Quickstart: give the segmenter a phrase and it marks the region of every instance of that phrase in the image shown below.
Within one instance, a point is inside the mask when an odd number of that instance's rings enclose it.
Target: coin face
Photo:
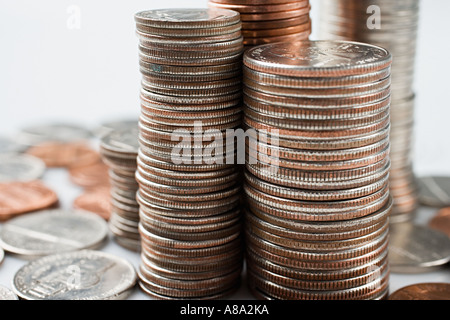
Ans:
[[[22,214],[28,212],[40,210],[53,206],[58,202],[58,197],[56,193],[38,180],[27,182],[20,182],[0,183],[0,221],[4,221],[13,217],[16,215]]]
[[[18,300],[18,298],[16,294],[14,292],[7,288],[2,286],[0,286],[0,300]]]
[[[32,156],[26,155],[21,155],[0,155],[0,182],[28,181],[36,180],[42,176],[44,172],[46,167],[44,162],[38,158]]]
[[[415,225],[409,222],[392,224],[390,232],[389,259],[392,272],[403,273],[415,273],[424,272],[443,265],[450,261],[450,239],[444,234],[424,226]]]
[[[110,254],[88,250],[51,255],[32,261],[18,270],[13,279],[13,290],[20,297],[27,300],[112,300],[125,299],[136,282],[136,272],[130,262]]]
[[[101,218],[93,213],[81,211],[48,210],[14,218],[5,223],[0,232],[0,245],[7,251],[23,257],[36,257],[61,252],[71,251],[83,249],[91,249],[100,246],[107,235],[108,231],[107,223]]]
[[[76,125],[70,124],[58,123],[56,124],[50,124],[33,126],[27,127],[22,129],[18,136],[18,141],[23,144],[28,145],[33,145],[46,142],[70,142],[86,140],[91,137],[91,132],[87,129],[83,127]]]
[[[417,182],[419,191],[419,200],[423,205],[435,207],[443,207],[450,206],[450,177],[440,176],[430,176],[426,177],[421,177],[417,179]]]
[[[371,45],[353,42],[329,41],[301,41],[293,43],[278,43],[265,45],[250,49],[244,54],[244,64],[250,68],[259,71],[282,75],[313,76],[342,76],[374,71],[383,69],[391,64],[391,55],[386,49]]]
[[[389,296],[389,300],[450,300],[450,284],[446,283],[419,283],[417,284],[411,285],[400,289],[396,291]]]

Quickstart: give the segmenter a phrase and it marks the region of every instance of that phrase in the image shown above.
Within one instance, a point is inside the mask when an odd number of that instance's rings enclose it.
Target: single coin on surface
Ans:
[[[0,245],[6,251],[17,255],[23,258],[32,258],[62,252],[86,249],[91,249],[99,247],[107,237],[108,229],[106,221],[94,213],[72,210],[47,210],[14,218],[5,223],[0,231]]]
[[[401,288],[390,295],[389,300],[450,300],[450,283],[419,283],[415,284]]]
[[[450,239],[444,234],[424,226],[416,225],[409,222],[391,224],[390,233],[389,256],[391,271],[397,273],[415,273],[426,272],[438,267],[442,266],[450,261]]]
[[[16,294],[12,291],[9,289],[5,287],[0,285],[0,301],[13,300],[18,300],[18,298]]]
[[[0,221],[4,221],[20,214],[45,209],[57,204],[58,200],[58,197],[56,193],[38,180],[27,182],[20,182],[0,183]]]
[[[13,290],[20,298],[28,300],[119,300],[127,298],[135,284],[137,278],[135,270],[132,264],[126,260],[104,252],[88,250],[56,254],[32,261],[18,270],[13,279]]]
[[[0,182],[8,182],[27,181],[31,181],[40,178],[44,174],[45,170],[45,163],[38,158],[32,156],[20,154],[15,155],[13,154],[6,155],[0,155]]]

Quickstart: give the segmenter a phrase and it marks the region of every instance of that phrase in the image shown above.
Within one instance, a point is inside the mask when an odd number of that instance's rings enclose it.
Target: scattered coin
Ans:
[[[90,188],[102,186],[109,186],[108,166],[101,161],[91,164],[78,166],[74,166],[69,169],[70,178],[73,183],[84,188]]]
[[[91,137],[91,132],[85,128],[77,125],[66,123],[57,123],[53,124],[50,124],[31,126],[22,129],[17,138],[18,142],[25,145],[30,146],[43,143],[52,142],[58,142],[63,143],[85,141]]]
[[[427,206],[442,208],[450,206],[450,177],[440,176],[429,176],[425,177],[421,177],[417,179],[419,199],[420,203]]]
[[[7,182],[28,181],[32,181],[40,178],[44,174],[46,167],[44,162],[38,158],[28,155],[18,154],[16,155],[0,155],[0,182],[4,183]]]
[[[446,283],[420,283],[407,286],[396,291],[389,296],[389,300],[450,300],[450,284]]]
[[[101,246],[108,233],[108,228],[106,222],[94,213],[72,210],[46,210],[14,218],[4,223],[0,233],[0,245],[8,252],[19,255],[24,258],[30,258],[68,251],[84,249],[92,249]]]
[[[0,183],[0,221],[4,221],[21,214],[29,212],[36,211],[48,208],[58,203],[58,197],[56,193],[41,182],[37,180],[33,181],[27,182],[20,182]]]
[[[429,220],[428,226],[433,229],[441,232],[446,234],[449,238],[450,236],[450,208],[444,208],[440,210],[439,210],[437,214]]]
[[[0,286],[0,300],[4,300],[2,301],[9,300],[18,300],[18,298],[16,294],[14,292],[7,288],[2,286]]]
[[[417,225],[407,222],[402,223],[396,223],[391,226],[389,252],[390,267],[392,272],[401,273],[412,273],[427,272],[435,268],[441,267],[445,264],[450,261],[450,239],[444,234],[424,226]]]
[[[19,153],[23,151],[24,151],[25,147],[17,142],[17,141],[9,137],[4,136],[0,136],[0,155],[4,154],[15,153]]]
[[[89,188],[86,190],[74,200],[73,205],[74,209],[82,210],[95,213],[102,217],[102,218],[109,221],[111,214],[110,187],[100,186],[102,187]]]
[[[84,250],[73,252],[50,255],[30,262],[18,270],[13,279],[13,290],[20,298],[28,300],[122,300],[128,297],[136,282],[136,273],[132,264],[126,260],[107,253],[89,250]]]
[[[82,166],[92,164],[98,162],[100,158],[99,153],[85,144],[77,142],[73,143],[47,142],[30,147],[27,151],[28,154],[41,159],[45,163],[47,167],[64,167],[68,168],[76,166]]]

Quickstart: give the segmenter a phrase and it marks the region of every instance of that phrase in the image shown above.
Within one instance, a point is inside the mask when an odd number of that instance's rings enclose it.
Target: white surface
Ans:
[[[134,33],[134,13],[145,9],[169,7],[206,7],[206,0],[131,1],[83,0],[0,0],[0,38],[2,43],[0,53],[0,135],[13,134],[26,125],[54,121],[71,121],[93,127],[97,123],[121,117],[130,118],[139,114],[139,100],[140,76],[138,68],[137,40]],[[450,10],[450,1],[444,0],[422,1],[416,74],[416,85],[417,97],[416,120],[415,167],[417,174],[450,174],[450,146],[448,128],[450,113],[448,98],[448,76],[450,72],[448,30],[448,14]],[[56,169],[47,173],[43,180],[59,194],[63,207],[70,207],[73,200],[81,191],[70,184],[66,172]],[[450,271],[448,267],[440,271],[416,275],[392,274],[390,287],[392,291],[409,284],[433,281],[450,282]],[[0,267],[0,284],[9,287],[14,273],[25,261],[6,255],[4,263]],[[102,250],[127,258],[137,267],[139,263],[139,255],[122,248],[111,241]],[[80,29],[71,30],[66,26],[72,15],[67,11],[73,6],[80,11]],[[317,29],[318,0],[312,0],[313,31]],[[251,298],[244,285],[231,299]],[[422,210],[418,222],[425,223],[434,210]],[[129,299],[149,299],[137,287]],[[314,32],[311,39],[317,39]]]

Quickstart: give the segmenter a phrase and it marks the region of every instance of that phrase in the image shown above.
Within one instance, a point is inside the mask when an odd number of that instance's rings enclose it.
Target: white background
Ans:
[[[12,135],[26,125],[56,121],[70,121],[92,127],[109,119],[137,117],[140,109],[139,102],[140,75],[138,71],[138,41],[135,35],[134,13],[145,9],[179,7],[206,7],[206,0],[126,1],[96,0],[0,0],[0,135]],[[449,55],[450,51],[449,28],[450,1],[446,0],[421,1],[420,25],[416,71],[416,87],[417,99],[415,137],[415,169],[417,174],[450,174],[450,125],[449,80],[450,70]],[[390,286],[394,290],[406,284],[422,281],[450,281],[450,271],[445,271],[418,276],[394,275]],[[65,173],[55,172],[46,175],[45,180],[60,193],[63,204],[68,205],[80,190],[61,187],[67,182]],[[0,270],[0,284],[9,286],[13,273],[24,262],[8,256]],[[80,9],[81,28],[73,30],[67,27],[71,5]],[[129,258],[136,266],[139,262],[138,255],[133,254],[110,243],[104,250]],[[312,0],[313,34],[310,39],[317,39],[319,5],[317,0]],[[146,297],[137,290],[131,298],[141,298]],[[244,289],[236,297],[248,297]]]

